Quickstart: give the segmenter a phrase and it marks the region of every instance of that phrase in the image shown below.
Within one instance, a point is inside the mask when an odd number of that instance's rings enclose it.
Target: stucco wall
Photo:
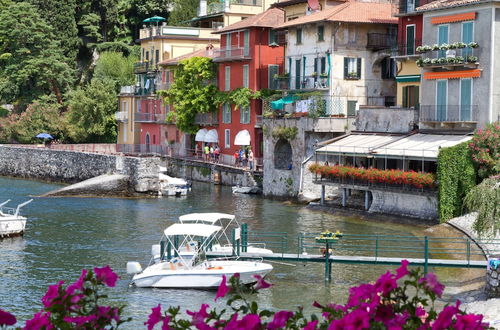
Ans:
[[[368,108],[364,109],[359,109],[358,116],[356,122],[356,128],[358,131],[377,132],[406,133],[413,129],[413,125],[418,123],[418,113],[416,110],[391,108],[375,108],[371,109]]]
[[[431,220],[437,219],[437,198],[434,196],[400,193],[384,191],[371,190],[373,199],[369,212],[393,214]]]

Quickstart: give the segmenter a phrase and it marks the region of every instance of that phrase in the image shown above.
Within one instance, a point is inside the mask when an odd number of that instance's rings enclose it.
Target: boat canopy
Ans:
[[[167,236],[182,235],[189,236],[193,236],[208,237],[222,229],[222,227],[213,225],[203,224],[197,224],[199,223],[192,224],[176,223],[165,229],[164,234]]]
[[[234,220],[235,216],[230,214],[220,213],[193,213],[189,214],[183,215],[179,217],[179,221],[182,223],[191,222],[205,222],[213,224],[219,220],[223,219]]]

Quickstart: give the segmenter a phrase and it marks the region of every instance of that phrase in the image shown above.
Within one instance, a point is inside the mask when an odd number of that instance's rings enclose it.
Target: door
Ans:
[[[147,133],[145,138],[146,146],[146,153],[149,153],[150,151],[150,137],[149,133]]]
[[[354,117],[356,114],[356,109],[357,101],[347,101],[347,116],[350,117]]]
[[[461,79],[460,84],[460,121],[472,121],[472,81],[471,77],[466,79]]]
[[[439,25],[438,28],[438,35],[437,39],[438,41],[438,45],[442,45],[444,43],[448,43],[449,31],[449,25]],[[446,55],[446,50],[441,50],[437,53],[440,54],[437,56],[441,57],[445,57]]]
[[[413,55],[415,52],[415,25],[410,25],[406,26],[406,55]]]
[[[436,90],[436,121],[446,121],[447,119],[447,89],[448,81],[446,80],[439,80],[437,81]]]
[[[250,31],[246,30],[244,32],[244,56],[249,56],[249,32]]]
[[[300,89],[301,73],[301,61],[299,58],[297,61],[296,59],[295,76],[295,89]]]

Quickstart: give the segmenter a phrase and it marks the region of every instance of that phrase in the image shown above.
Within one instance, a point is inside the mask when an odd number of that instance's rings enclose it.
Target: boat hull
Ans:
[[[26,218],[22,217],[15,217],[0,217],[0,238],[9,237],[20,236],[24,234],[26,223]]]
[[[131,284],[140,287],[163,288],[194,289],[213,289],[218,288],[221,283],[223,274],[228,279],[236,273],[240,273],[240,281],[244,284],[250,284],[256,282],[254,275],[259,275],[263,277],[269,273],[273,268],[271,265],[265,263],[248,261],[210,261],[207,265],[190,269],[170,269],[170,262],[163,262],[150,266],[140,273],[135,275],[132,280]]]

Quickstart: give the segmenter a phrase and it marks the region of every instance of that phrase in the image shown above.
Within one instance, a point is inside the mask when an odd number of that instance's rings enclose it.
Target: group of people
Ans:
[[[253,151],[249,148],[245,148],[243,149],[241,148],[234,153],[235,166],[241,167],[248,168],[251,170],[255,169],[254,168],[254,156]]]
[[[206,144],[202,149],[202,151],[203,159],[208,162],[212,162],[219,163],[220,159],[220,149],[218,145],[208,144]]]

